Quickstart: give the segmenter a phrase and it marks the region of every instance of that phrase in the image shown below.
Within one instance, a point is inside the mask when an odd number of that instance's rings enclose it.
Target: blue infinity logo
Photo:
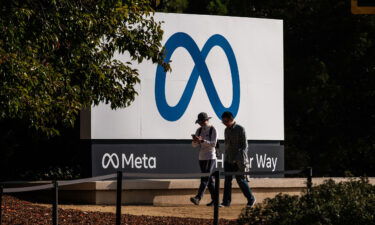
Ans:
[[[165,94],[166,74],[163,67],[158,65],[156,73],[155,88],[155,95],[157,107],[159,112],[163,118],[169,121],[176,121],[183,115],[186,109],[189,104],[199,77],[200,77],[203,83],[210,102],[219,119],[224,111],[230,111],[235,117],[238,111],[240,100],[240,84],[238,68],[234,53],[228,41],[223,36],[216,34],[209,38],[203,47],[202,52],[191,37],[187,33],[179,32],[172,35],[167,41],[165,45],[166,53],[165,62],[169,62],[172,55],[178,47],[183,47],[189,52],[195,64],[181,98],[176,106],[171,106],[167,103]],[[228,60],[232,77],[233,96],[231,105],[227,108],[223,105],[218,95],[205,61],[211,49],[216,46],[221,47],[226,55]]]

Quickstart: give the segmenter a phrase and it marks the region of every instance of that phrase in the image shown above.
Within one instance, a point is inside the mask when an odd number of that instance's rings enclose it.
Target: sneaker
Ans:
[[[228,203],[223,203],[219,204],[219,207],[229,207],[231,205]]]
[[[209,206],[213,206],[214,205],[214,201],[212,201],[207,204],[205,205]]]
[[[253,207],[255,205],[256,201],[255,196],[252,200],[247,203],[246,207],[249,208]]]
[[[191,197],[190,200],[194,205],[199,205],[200,200],[196,197]]]

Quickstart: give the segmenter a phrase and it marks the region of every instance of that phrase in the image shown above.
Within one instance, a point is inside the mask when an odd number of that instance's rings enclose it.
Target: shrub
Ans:
[[[261,204],[256,205],[254,208],[244,209],[241,214],[238,220],[238,224],[283,225],[292,224],[315,225],[354,225],[358,224],[365,225],[375,224],[375,186],[370,184],[367,178],[353,179],[346,182],[336,183],[332,180],[325,181],[322,185],[317,186],[312,189],[311,194],[304,193],[302,196],[294,196],[278,194],[276,197],[267,199]]]
[[[40,169],[32,169],[24,171],[23,172],[19,174],[19,177],[24,180],[51,180],[55,179],[60,180],[65,180],[76,179],[81,178],[80,170],[81,170],[79,166],[66,166],[62,167],[51,167]]]

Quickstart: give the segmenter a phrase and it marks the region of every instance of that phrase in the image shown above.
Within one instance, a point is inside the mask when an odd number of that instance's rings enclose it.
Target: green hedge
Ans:
[[[335,183],[333,180],[329,180],[318,186],[314,187],[310,195],[305,193],[301,196],[293,196],[280,194],[271,199],[267,199],[261,204],[257,204],[255,207],[243,210],[238,220],[239,224],[276,225],[287,225],[291,224],[312,225],[368,225],[375,224],[375,186],[370,184],[367,178],[353,179],[346,182]]]

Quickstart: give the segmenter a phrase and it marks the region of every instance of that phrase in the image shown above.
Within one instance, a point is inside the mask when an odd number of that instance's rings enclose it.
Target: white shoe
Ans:
[[[254,196],[253,200],[247,203],[246,207],[249,208],[253,207],[255,205],[256,201],[256,200]]]

